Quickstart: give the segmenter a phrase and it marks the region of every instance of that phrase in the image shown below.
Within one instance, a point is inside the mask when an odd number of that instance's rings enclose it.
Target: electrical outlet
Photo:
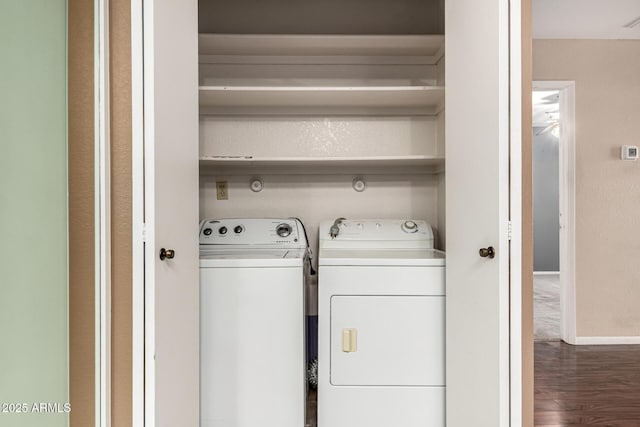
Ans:
[[[216,182],[217,196],[217,200],[228,200],[228,186],[226,181],[218,181],[220,182]]]

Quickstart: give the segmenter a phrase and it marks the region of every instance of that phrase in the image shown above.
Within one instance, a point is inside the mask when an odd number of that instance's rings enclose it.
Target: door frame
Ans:
[[[560,131],[559,148],[559,198],[560,220],[559,238],[560,276],[560,334],[563,341],[573,345],[577,345],[575,275],[575,155],[575,81],[533,81],[533,90],[559,90]]]
[[[522,147],[522,140],[523,64],[522,40],[523,34],[523,9],[521,0],[510,0],[509,11],[509,79],[510,93],[509,128],[509,218],[508,231],[510,243],[509,266],[509,403],[509,423],[511,427],[523,426],[523,358],[522,335],[523,319],[522,300],[523,296],[522,281],[523,262],[522,258],[523,248],[523,218],[522,211],[523,191],[522,166],[523,162]]]
[[[144,49],[143,0],[136,0],[131,2],[132,83],[132,111],[133,239],[133,298],[132,397],[132,417],[133,425],[145,426],[145,413],[151,417],[146,420],[153,420],[153,412],[155,404],[152,379],[146,378],[147,393],[145,393],[145,357],[145,339],[150,339],[150,333],[145,334],[145,318],[150,316],[145,310],[145,222],[144,179],[145,175],[144,160]],[[522,422],[522,340],[521,333],[522,317],[521,304],[522,238],[521,179],[522,163],[521,136],[522,124],[521,111],[522,55],[520,43],[509,43],[503,52],[508,56],[509,72],[503,76],[508,81],[510,108],[509,115],[509,154],[510,169],[508,177],[510,181],[508,193],[509,198],[510,222],[504,229],[508,229],[511,243],[509,280],[510,288],[508,305],[510,309],[506,319],[509,353],[504,362],[510,365],[501,367],[501,388],[508,390],[508,396],[501,395],[501,419],[506,425],[519,426]],[[508,13],[509,29],[504,25],[500,31],[508,31],[508,40],[520,40],[522,32],[521,0],[510,0]]]
[[[133,239],[132,246],[132,399],[132,426],[145,426],[145,401],[150,396],[145,396],[145,253],[144,178],[145,174],[144,161],[144,91],[143,42],[144,38],[143,11],[143,0],[136,0],[131,2],[131,61],[132,83],[131,89],[132,109],[132,232]]]
[[[110,153],[111,149],[110,132],[110,105],[109,68],[110,64],[109,49],[109,0],[94,0],[94,91],[95,107],[94,116],[95,124],[94,128],[95,136],[94,146],[95,212],[95,348],[95,426],[106,427],[111,425],[111,243],[111,168]]]

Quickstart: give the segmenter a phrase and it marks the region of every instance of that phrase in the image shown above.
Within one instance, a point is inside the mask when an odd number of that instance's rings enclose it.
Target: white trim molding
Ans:
[[[522,113],[522,50],[521,46],[522,32],[522,9],[520,0],[509,0],[509,80],[510,90],[509,133],[509,214],[511,237],[509,260],[510,265],[509,272],[510,291],[509,296],[509,400],[509,426],[522,426],[523,392],[522,314],[522,150],[522,136],[523,132]]]
[[[95,133],[95,213],[95,223],[96,301],[95,305],[96,325],[95,355],[96,361],[96,378],[95,426],[100,427],[110,427],[111,423],[111,230],[110,143],[109,58],[109,0],[94,0],[95,15],[94,20],[94,53]]]
[[[575,345],[623,345],[640,344],[640,336],[616,336],[604,337],[576,337]]]
[[[143,0],[133,0],[131,4],[131,44],[132,78],[132,238],[132,307],[132,426],[145,426],[145,299],[144,289],[145,273],[144,269],[145,261],[145,234],[144,199],[144,89],[143,44]]]

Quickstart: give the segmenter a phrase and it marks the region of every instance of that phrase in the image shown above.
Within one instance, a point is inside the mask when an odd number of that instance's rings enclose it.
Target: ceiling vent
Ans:
[[[640,27],[640,17],[637,18],[623,26],[624,28],[628,28],[632,29],[638,27]]]

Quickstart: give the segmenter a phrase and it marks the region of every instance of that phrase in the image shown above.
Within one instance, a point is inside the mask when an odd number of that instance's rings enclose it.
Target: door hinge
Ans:
[[[508,227],[507,232],[508,240],[511,241],[512,239],[512,231],[513,233],[512,222],[510,221],[508,221]]]
[[[143,223],[141,229],[141,233],[143,242],[147,242],[147,227],[146,223]]]

